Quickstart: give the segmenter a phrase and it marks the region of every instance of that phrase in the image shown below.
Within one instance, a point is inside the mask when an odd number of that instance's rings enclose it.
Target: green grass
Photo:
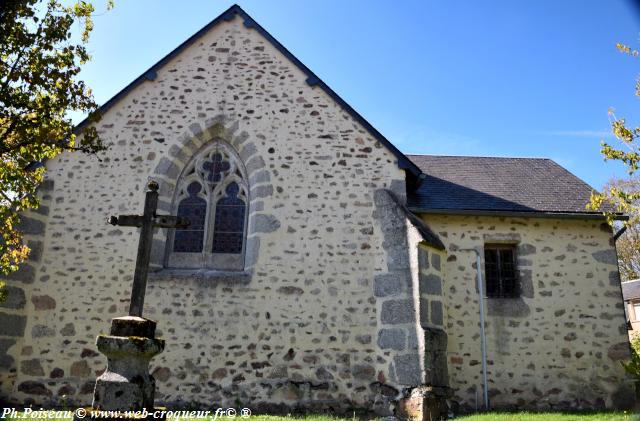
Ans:
[[[540,413],[524,412],[515,413],[493,412],[482,414],[472,415],[456,417],[455,420],[464,421],[578,421],[640,421],[640,414],[621,412],[577,413],[545,412]],[[215,421],[352,421],[354,417],[338,417],[326,415],[286,416],[253,415],[249,418],[242,418],[238,416],[234,420],[224,417],[219,418]],[[6,421],[20,420],[23,421],[37,418],[21,418],[24,414],[19,411],[19,418],[11,418],[7,417],[1,420]],[[180,421],[212,421],[212,417],[189,420],[191,419],[181,418]],[[46,421],[71,421],[68,419],[46,419]],[[93,421],[88,416],[86,421]],[[175,418],[170,418],[170,420],[175,420]],[[359,420],[356,416],[355,420]]]
[[[497,413],[493,413],[481,414],[458,417],[455,420],[466,421],[556,421],[554,420],[563,421],[640,421],[640,415],[631,413],[621,412],[580,413],[567,413],[555,412],[533,413],[529,412],[509,413]]]
[[[548,412],[541,413],[522,412],[518,413],[491,413],[456,417],[455,420],[464,421],[572,421],[640,421],[640,414],[635,414],[620,412],[578,413],[570,413]],[[353,417],[335,417],[324,415],[290,416],[278,416],[258,415],[252,416],[246,421],[352,421]],[[243,418],[237,418],[233,421],[243,421]],[[225,417],[216,421],[226,421]],[[194,421],[204,421],[202,420],[191,420]]]
[[[255,416],[251,416],[247,421],[351,421],[353,418],[343,418],[324,415],[311,415],[296,417],[298,416],[293,416],[289,417],[283,416],[257,415]],[[358,420],[358,418],[355,419]]]
[[[456,417],[455,420],[464,421],[572,421],[640,421],[640,414],[636,414],[620,412],[580,413],[565,413],[555,412],[533,413],[529,412],[509,413],[498,413],[497,412],[482,414]],[[282,416],[276,416],[259,415],[252,416],[246,421],[352,421],[353,417],[336,417],[321,415],[295,416],[290,417]],[[233,421],[242,421],[242,418],[237,418]],[[216,421],[225,421],[224,417],[223,419]]]

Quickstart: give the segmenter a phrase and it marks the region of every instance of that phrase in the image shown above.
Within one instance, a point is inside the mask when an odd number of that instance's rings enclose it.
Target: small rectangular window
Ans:
[[[519,296],[516,261],[515,245],[510,245],[500,244],[498,245],[485,245],[484,255],[485,253],[485,293],[487,297],[515,297]]]
[[[635,320],[636,321],[640,321],[640,303],[634,303],[633,308],[634,306]]]

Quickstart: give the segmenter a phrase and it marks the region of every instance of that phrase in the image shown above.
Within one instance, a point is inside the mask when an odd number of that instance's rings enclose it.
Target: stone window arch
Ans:
[[[200,268],[229,271],[243,270],[245,265],[245,253],[247,242],[247,221],[249,212],[249,188],[246,170],[237,152],[225,142],[220,140],[213,140],[192,157],[184,168],[177,181],[172,207],[175,214],[189,218],[192,223],[187,228],[174,230],[168,238],[168,267],[196,269]]]

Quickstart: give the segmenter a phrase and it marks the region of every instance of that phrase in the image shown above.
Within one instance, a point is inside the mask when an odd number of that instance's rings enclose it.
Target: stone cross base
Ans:
[[[422,386],[412,389],[408,397],[399,401],[395,416],[402,420],[420,421],[445,420],[448,418],[448,406],[447,401],[451,395],[451,390],[447,387]]]
[[[96,343],[99,351],[107,357],[108,362],[107,369],[96,381],[92,409],[117,411],[136,410],[153,410],[155,387],[155,381],[149,373],[149,363],[152,358],[163,351],[165,344],[164,340],[154,338],[156,322],[139,317],[128,316],[113,319],[110,335],[101,335],[97,337]]]

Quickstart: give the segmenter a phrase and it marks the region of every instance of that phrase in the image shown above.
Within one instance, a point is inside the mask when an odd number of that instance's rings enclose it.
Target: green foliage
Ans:
[[[79,151],[92,154],[106,149],[94,128],[86,129],[82,136],[76,137],[73,124],[67,113],[71,111],[79,111],[90,115],[93,121],[97,120],[97,107],[90,89],[78,77],[82,65],[90,59],[86,46],[93,25],[92,16],[95,7],[85,1],[78,1],[68,6],[57,0],[12,0],[0,2],[0,274],[12,273],[28,255],[29,250],[22,242],[22,235],[18,228],[20,212],[38,207],[36,188],[43,181],[44,167],[36,165],[65,151]],[[80,41],[74,43],[73,24],[80,23]]]
[[[8,295],[8,293],[6,289],[6,285],[4,282],[0,281],[0,303],[3,303],[6,299]]]
[[[601,145],[601,152],[605,160],[612,160],[619,161],[626,166],[629,176],[633,177],[640,167],[640,149],[637,140],[640,135],[640,127],[630,127],[625,118],[617,118],[613,110],[609,109],[609,113],[612,131],[620,145],[614,146],[602,140]],[[640,202],[640,187],[637,182],[622,187],[614,184],[606,186],[602,193],[592,193],[590,202],[586,207],[593,210],[601,210],[607,216],[609,223],[613,224],[614,215],[616,212],[634,216],[625,224],[628,226],[637,225],[638,206]],[[617,44],[617,49],[622,53],[634,58],[640,57],[640,53],[623,44]],[[640,97],[640,79],[635,84],[635,95]]]
[[[456,420],[463,421],[547,421],[551,420],[556,421],[628,421],[637,420],[637,414],[625,412],[608,412],[584,413],[540,412],[542,413],[522,412],[493,412],[489,413],[457,417]]]
[[[618,261],[620,272],[621,281],[627,281],[636,279],[640,279],[640,225],[636,224],[634,225],[630,225],[625,233],[617,240],[616,245],[618,256]]]
[[[626,421],[637,420],[637,414],[625,412],[612,412],[571,413],[553,412],[541,412],[537,413],[529,412],[494,412],[472,415],[457,417],[454,419],[462,421],[547,421],[551,420],[556,421]],[[285,416],[263,415],[251,415],[249,421],[353,421],[354,417],[339,417],[331,415],[316,414],[312,415],[289,415]],[[19,420],[24,419],[24,412],[17,412],[17,418],[7,418],[8,421]],[[179,418],[183,421],[202,421],[202,419],[191,418]],[[213,416],[209,416],[205,421],[213,421]],[[170,421],[178,421],[178,418],[170,418]],[[366,419],[368,418],[355,418],[355,420]],[[218,417],[218,420],[222,420],[227,419]],[[238,417],[236,420],[243,419]],[[55,419],[51,421],[59,421]]]
[[[626,371],[633,376],[634,376],[637,381],[640,381],[640,335],[636,335],[631,342],[632,353],[631,358],[629,362],[621,362]]]
[[[634,176],[628,179],[619,179],[613,178],[603,187],[603,192],[600,196],[606,198],[606,202],[610,209],[617,209],[624,208],[624,212],[630,219],[624,223],[616,220],[613,224],[616,231],[626,225],[626,231],[616,242],[621,280],[626,281],[640,278],[640,201],[631,197],[634,192],[640,191],[640,177]],[[621,206],[612,206],[610,205],[621,203]],[[620,197],[624,197],[625,201],[621,201]]]

